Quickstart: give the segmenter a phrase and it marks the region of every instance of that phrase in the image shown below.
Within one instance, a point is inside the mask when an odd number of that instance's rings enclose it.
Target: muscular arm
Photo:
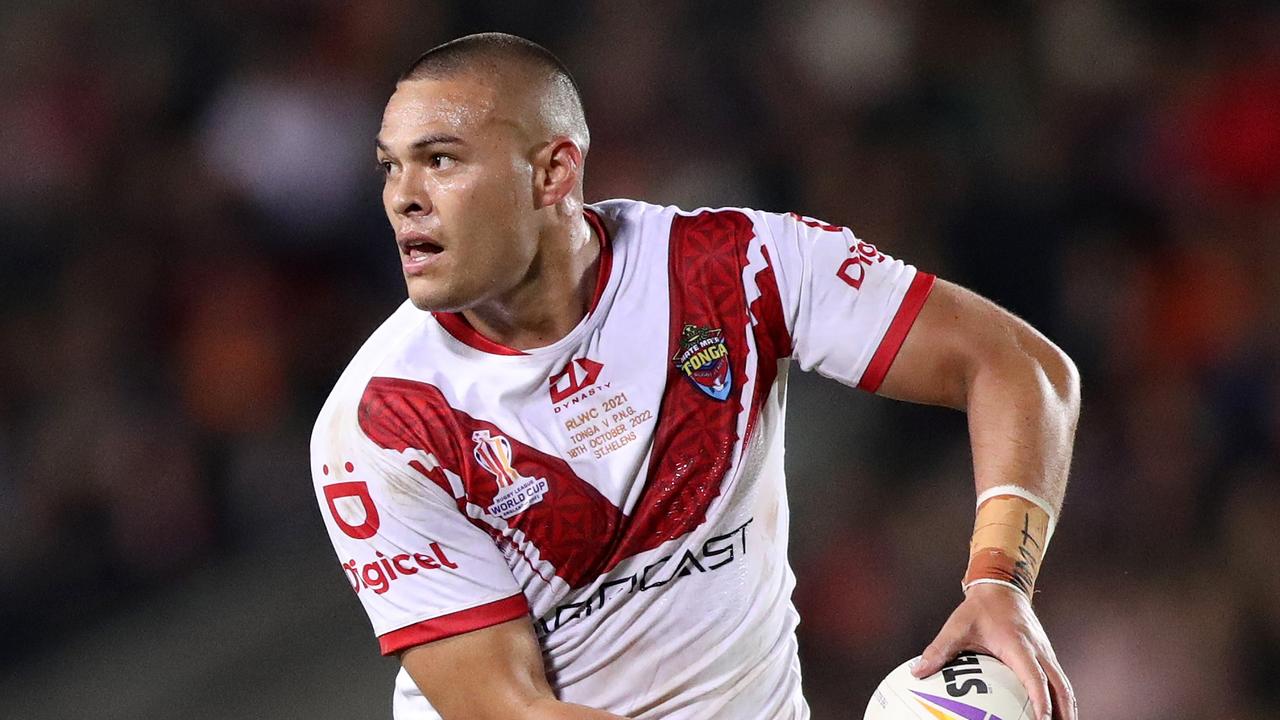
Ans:
[[[980,296],[939,279],[926,302],[878,392],[896,399],[951,407],[967,411],[977,493],[998,485],[1013,484],[1022,486],[1060,508],[1065,489],[1079,409],[1079,379],[1074,364],[1061,350],[1023,321]]]
[[[967,411],[977,493],[1002,485],[1018,485],[1049,502],[1055,511],[1061,508],[1079,410],[1079,379],[1075,366],[1064,353],[1027,324],[978,295],[939,280],[922,309],[878,392],[886,396],[916,402],[948,406]],[[961,603],[926,650],[914,672],[919,677],[930,675],[961,650],[972,649],[997,656],[1015,672],[1033,700],[1037,718],[1076,720],[1074,693],[1025,594],[999,585],[979,584],[969,586]]]
[[[528,618],[520,618],[493,626],[413,647],[401,654],[401,663],[444,720],[622,720],[619,715],[558,701],[547,681],[540,648]]]

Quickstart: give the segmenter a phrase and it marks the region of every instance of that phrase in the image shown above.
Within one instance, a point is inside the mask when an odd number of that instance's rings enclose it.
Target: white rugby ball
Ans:
[[[904,663],[889,673],[876,689],[864,715],[864,720],[1032,720],[1034,711],[1027,694],[1012,670],[998,660],[988,655],[965,651],[946,664],[941,671],[922,679],[914,678],[909,669],[919,658]]]

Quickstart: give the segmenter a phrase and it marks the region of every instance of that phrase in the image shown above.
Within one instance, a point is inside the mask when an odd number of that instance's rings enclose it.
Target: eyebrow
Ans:
[[[410,145],[410,149],[414,151],[419,150],[432,145],[443,144],[452,144],[461,145],[465,143],[462,139],[452,135],[438,133],[424,136],[416,140]],[[386,153],[393,154],[388,146],[379,139],[375,137],[375,144],[377,148]]]

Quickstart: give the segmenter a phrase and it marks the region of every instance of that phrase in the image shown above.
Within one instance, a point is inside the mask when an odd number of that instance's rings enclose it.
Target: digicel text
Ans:
[[[375,594],[382,594],[388,591],[391,583],[403,576],[416,574],[423,571],[458,568],[458,564],[452,563],[438,543],[432,542],[429,547],[434,556],[425,553],[399,554],[389,557],[380,552],[375,553],[378,559],[357,568],[357,561],[352,559],[342,564],[354,591],[358,594],[362,588],[372,589]]]

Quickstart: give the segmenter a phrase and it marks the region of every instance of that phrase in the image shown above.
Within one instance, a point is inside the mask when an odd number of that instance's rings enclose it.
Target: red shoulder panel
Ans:
[[[621,512],[559,457],[550,455],[506,435],[498,426],[451,407],[441,391],[431,384],[395,378],[377,377],[369,382],[359,408],[359,424],[368,437],[383,448],[399,451],[412,448],[433,453],[440,465],[461,477],[465,498],[456,498],[460,511],[465,512],[466,501],[487,508],[499,491],[497,479],[475,459],[473,434],[480,431],[505,436],[511,447],[511,464],[521,475],[549,480],[545,497],[508,521],[511,527],[521,530],[541,555],[572,588],[593,581],[602,556],[623,522]],[[449,482],[440,468],[429,469],[414,462],[413,468],[453,495]],[[473,518],[472,522],[499,540],[502,535],[487,523]]]

